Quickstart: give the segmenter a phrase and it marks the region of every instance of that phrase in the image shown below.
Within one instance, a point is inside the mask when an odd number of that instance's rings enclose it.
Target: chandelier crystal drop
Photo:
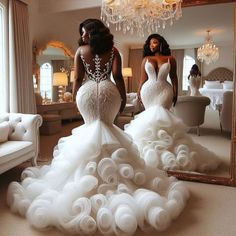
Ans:
[[[204,63],[209,64],[216,61],[219,57],[219,50],[213,43],[212,37],[210,35],[210,30],[207,30],[207,35],[205,44],[198,48],[197,53],[197,58],[202,62],[206,62]]]
[[[116,31],[123,31],[123,33],[130,32],[131,34],[136,33],[140,36],[145,36],[145,32],[149,34],[158,32],[158,30],[161,26],[164,30],[168,20],[171,26],[174,19],[179,19],[182,15],[181,4],[182,0],[102,0],[101,13],[101,19],[106,23],[108,27],[112,24],[116,24]]]

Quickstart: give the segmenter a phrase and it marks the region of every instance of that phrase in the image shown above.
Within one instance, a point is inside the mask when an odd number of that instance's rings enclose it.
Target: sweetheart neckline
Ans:
[[[159,72],[161,68],[161,67],[166,64],[170,64],[169,59],[167,60],[169,61],[162,63],[160,67],[158,67]],[[155,70],[156,72],[156,69],[151,62],[147,59],[146,63],[148,63],[152,65],[152,66]]]
[[[146,63],[152,64],[151,65],[157,75],[160,73],[158,73],[157,73],[156,69],[151,62],[147,59]],[[170,66],[169,58],[168,61],[162,64],[161,65],[158,69],[158,72],[159,72],[162,66],[166,64],[169,64]]]

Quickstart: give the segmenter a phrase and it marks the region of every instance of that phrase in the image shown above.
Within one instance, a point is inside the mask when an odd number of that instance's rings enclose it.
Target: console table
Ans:
[[[42,115],[47,114],[56,114],[61,116],[61,120],[72,119],[79,118],[81,117],[76,105],[76,103],[72,102],[62,102],[60,103],[59,102],[55,103],[43,104],[37,105],[37,113]]]

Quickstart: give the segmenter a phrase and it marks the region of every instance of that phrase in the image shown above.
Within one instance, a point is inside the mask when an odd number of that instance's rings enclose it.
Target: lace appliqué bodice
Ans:
[[[111,72],[113,59],[114,55],[114,50],[112,50],[110,56],[105,60],[98,55],[95,55],[91,61],[91,64],[87,62],[86,58],[82,54],[81,56],[87,76],[87,80],[80,88],[78,91],[76,100],[80,113],[81,113],[86,124],[92,123],[96,120],[101,120],[107,124],[112,125],[115,118],[120,108],[121,100],[119,92],[116,86],[110,79]]]
[[[109,79],[110,79],[111,70],[112,66],[112,63],[114,55],[114,49],[112,49],[110,58],[105,64],[105,66],[102,70],[101,65],[102,58],[98,57],[100,56],[96,54],[94,58],[92,59],[94,62],[94,69],[95,70],[91,69],[91,65],[85,61],[85,59],[83,55],[81,55],[81,58],[83,62],[88,79],[96,82],[99,83],[104,80]]]
[[[161,65],[159,69],[158,73],[156,73],[154,66],[147,60],[145,64],[145,70],[147,74],[148,78],[148,79],[143,85],[141,91],[141,96],[145,109],[157,105],[159,105],[163,107],[168,109],[170,108],[172,104],[173,94],[173,90],[171,84],[167,81],[167,77],[169,73],[170,69],[170,65],[169,61]]]
[[[199,91],[200,86],[201,82],[201,78],[198,74],[198,76],[190,76],[189,80],[188,83],[189,81],[190,91],[190,96],[201,96],[201,95]]]

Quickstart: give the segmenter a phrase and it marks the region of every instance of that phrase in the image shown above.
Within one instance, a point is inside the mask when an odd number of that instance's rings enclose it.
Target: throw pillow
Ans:
[[[8,140],[8,136],[10,128],[9,123],[6,121],[2,122],[0,124],[0,143],[5,142]]]
[[[226,90],[233,90],[233,81],[224,81],[223,85],[223,89]]]
[[[205,83],[204,88],[211,89],[222,89],[223,87],[222,83],[219,82],[221,81],[207,81],[206,79]]]

